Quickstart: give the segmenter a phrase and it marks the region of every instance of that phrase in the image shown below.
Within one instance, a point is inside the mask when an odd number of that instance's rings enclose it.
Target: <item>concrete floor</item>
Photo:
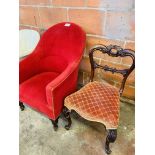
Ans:
[[[79,117],[73,113],[72,116],[72,126],[69,131],[64,130],[65,121],[60,118],[59,121],[59,129],[55,132],[51,123],[47,118],[37,112],[33,110],[28,107],[24,111],[20,112],[20,128],[19,132],[20,136],[19,143],[20,141],[20,149],[19,151],[20,155],[107,155],[104,151],[104,145],[106,136],[106,132],[104,127],[102,124],[93,122],[87,121]],[[129,104],[125,103],[121,103],[121,107],[120,124],[118,130],[118,135],[117,139],[115,143],[111,145],[112,152],[111,155],[134,155],[135,149],[135,144],[134,146],[135,138],[135,128],[134,130],[135,118],[134,105]]]

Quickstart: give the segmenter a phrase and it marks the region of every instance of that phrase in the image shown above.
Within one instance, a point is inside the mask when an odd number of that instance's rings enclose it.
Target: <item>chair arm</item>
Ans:
[[[69,65],[68,66],[60,75],[46,86],[46,94],[48,105],[48,107],[52,110],[56,120],[57,116],[58,117],[61,112],[62,111],[64,98],[75,91],[76,91],[77,83],[78,70],[79,62],[80,60],[76,62]]]
[[[39,59],[39,57],[37,57],[37,55],[33,53],[30,54],[30,55],[20,61],[19,66],[19,83],[21,83],[26,80],[33,76],[33,75],[37,74],[37,63]]]

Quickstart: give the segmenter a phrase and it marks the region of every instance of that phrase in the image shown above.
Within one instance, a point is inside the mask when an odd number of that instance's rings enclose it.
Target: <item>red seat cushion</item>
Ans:
[[[38,74],[25,81],[21,84],[20,85],[20,91],[19,97],[20,95],[20,101],[27,102],[25,103],[30,104],[31,102],[31,106],[38,109],[40,107],[44,104],[44,105],[47,104],[46,95],[46,88],[47,84],[57,77],[59,74],[60,73],[52,72],[45,72]]]
[[[73,110],[74,110],[84,118],[91,121],[94,121],[102,123],[106,126],[107,129],[112,129],[117,128],[119,121],[119,94],[118,89],[113,86],[109,85],[111,84],[96,82],[91,82],[78,91],[68,96],[65,100],[65,105],[68,109]]]

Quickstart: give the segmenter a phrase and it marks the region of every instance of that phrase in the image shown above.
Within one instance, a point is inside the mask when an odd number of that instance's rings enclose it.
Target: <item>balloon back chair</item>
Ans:
[[[25,108],[24,103],[48,117],[52,121],[55,131],[58,127],[58,118],[62,111],[64,99],[66,96],[76,91],[78,71],[79,64],[82,57],[85,46],[85,42],[86,38],[85,32],[76,24],[67,22],[67,23],[63,22],[55,25],[50,28],[44,32],[39,42],[33,52],[19,63],[19,104],[22,111]]]
[[[109,145],[109,144],[114,142],[116,140],[117,134],[117,129],[119,122],[119,114],[120,104],[119,100],[121,95],[122,95],[124,89],[125,83],[130,73],[134,70],[135,66],[135,60],[134,51],[127,49],[122,49],[121,47],[114,45],[105,46],[103,45],[98,45],[90,49],[89,55],[91,67],[91,75],[90,80],[91,82],[87,84],[82,88],[78,91],[72,94],[65,98],[65,106],[63,111],[65,116],[69,123],[65,126],[66,130],[70,128],[72,122],[71,121],[70,114],[71,110],[72,110],[76,111],[79,115],[88,120],[93,121],[99,122],[105,125],[106,128],[108,132],[107,138],[106,136],[105,150],[107,154],[110,154],[111,152]],[[131,58],[133,62],[129,68],[127,69],[120,70],[115,68],[110,67],[106,65],[103,66],[94,61],[93,55],[95,51],[99,51],[103,53],[113,57],[131,57]],[[120,89],[118,89],[111,85],[105,82],[100,82],[94,81],[93,83],[94,73],[96,68],[99,68],[104,70],[104,71],[121,74],[123,77],[122,83]]]

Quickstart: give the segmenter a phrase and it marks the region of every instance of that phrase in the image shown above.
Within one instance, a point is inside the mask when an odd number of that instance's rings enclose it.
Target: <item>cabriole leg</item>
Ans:
[[[109,144],[112,143],[114,143],[117,137],[117,129],[110,129],[109,131],[108,129],[108,134],[106,138],[105,149],[106,153],[109,154],[113,151],[110,150],[110,148]]]
[[[68,130],[70,129],[72,123],[70,115],[70,111],[65,107],[63,109],[63,114],[65,118],[68,122],[68,123],[69,124],[65,125],[65,129]]]
[[[25,108],[25,107],[23,103],[19,101],[19,105],[22,112]]]
[[[50,119],[53,125],[54,130],[57,131],[58,127],[58,122],[59,116],[55,121],[51,119]]]

